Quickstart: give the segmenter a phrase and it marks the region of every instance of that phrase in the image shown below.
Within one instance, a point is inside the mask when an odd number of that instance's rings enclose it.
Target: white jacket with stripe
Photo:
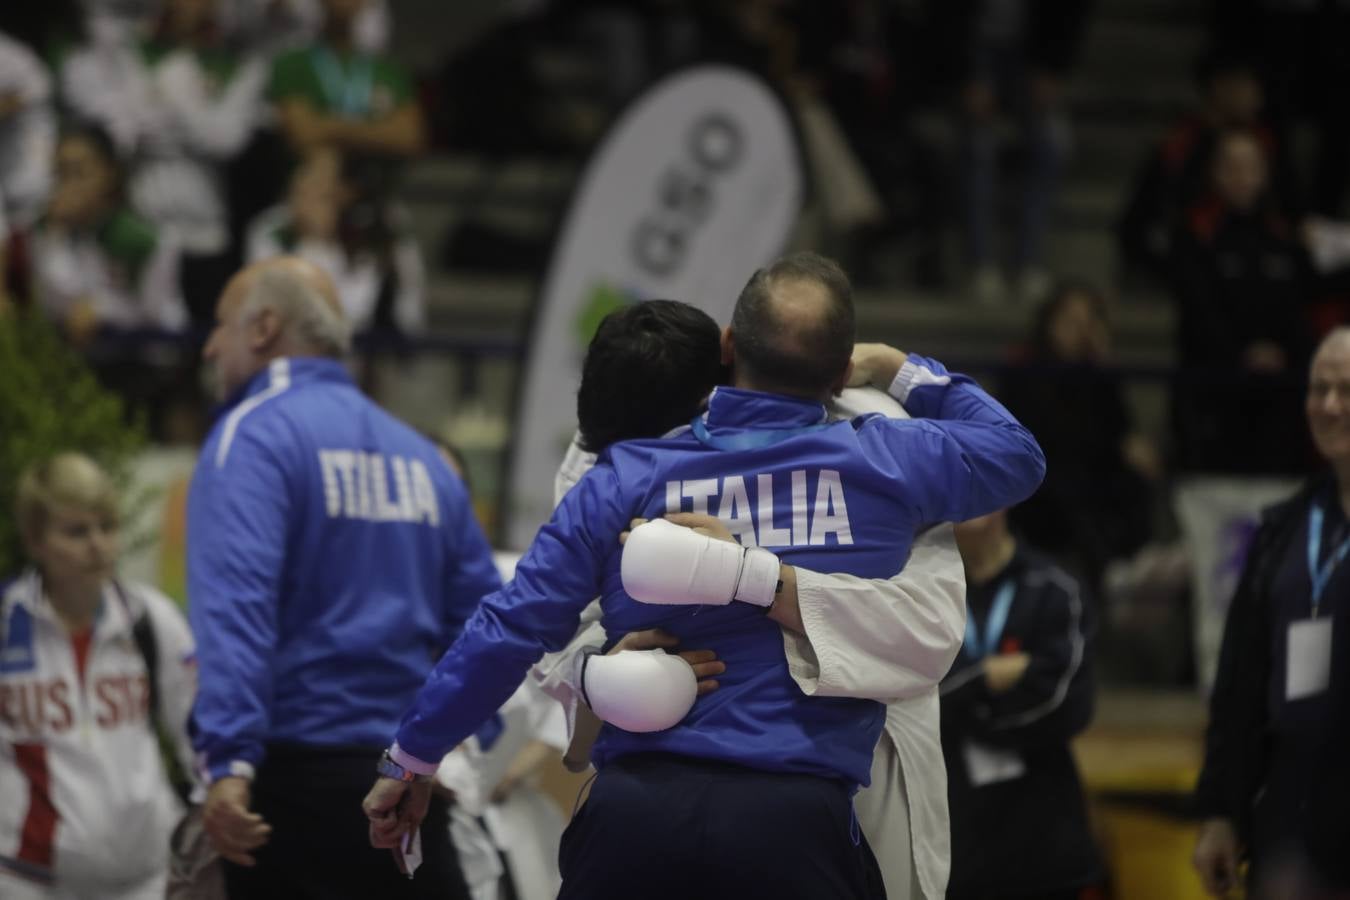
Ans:
[[[127,887],[160,877],[168,868],[168,836],[182,809],[169,782],[149,713],[150,693],[146,663],[132,633],[136,617],[147,614],[155,636],[161,709],[166,728],[171,731],[185,772],[192,769],[185,728],[195,689],[195,662],[192,638],[183,617],[171,600],[145,585],[108,583],[82,666],[72,637],[44,595],[39,575],[31,568],[0,594],[0,798],[0,886],[7,877],[53,885],[80,896],[113,897]]]

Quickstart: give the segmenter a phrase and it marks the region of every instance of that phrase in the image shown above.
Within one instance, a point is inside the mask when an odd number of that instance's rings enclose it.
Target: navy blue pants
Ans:
[[[791,900],[883,900],[885,893],[877,863],[855,820],[848,788],[841,782],[816,776],[766,772],[723,763],[657,754],[627,756],[607,764],[595,779],[588,798],[563,835],[559,860],[563,883],[558,900],[661,900],[667,898],[710,900],[761,897]]]

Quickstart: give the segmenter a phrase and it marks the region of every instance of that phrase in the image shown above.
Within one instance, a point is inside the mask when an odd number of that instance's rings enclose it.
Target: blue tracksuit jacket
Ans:
[[[711,512],[726,520],[739,538],[776,551],[784,561],[818,570],[885,579],[903,568],[914,533],[933,522],[964,520],[1012,505],[1034,492],[1044,473],[1044,457],[1031,435],[971,380],[913,355],[899,378],[912,421],[875,416],[828,424],[822,404],[724,387],[713,393],[707,414],[677,436],[615,444],[568,494],[520,561],[513,581],[484,602],[431,676],[397,732],[398,749],[421,761],[433,762],[497,709],[543,652],[561,649],[573,635],[582,609],[599,594],[611,641],[630,631],[661,626],[688,646],[713,649],[728,667],[717,691],[698,699],[688,717],[668,731],[634,735],[606,725],[594,747],[596,766],[625,753],[662,752],[727,761],[766,770],[810,773],[865,785],[885,713],[882,704],[865,700],[805,697],[788,673],[779,626],[755,607],[737,602],[723,607],[653,606],[636,603],[621,589],[619,534],[634,516],[655,517],[678,510]]]
[[[234,406],[216,423],[202,450],[191,485],[188,510],[189,619],[196,639],[201,684],[192,719],[193,742],[212,778],[259,764],[268,741],[381,748],[436,661],[455,638],[484,595],[500,587],[500,580],[462,484],[428,441],[362,396],[339,361],[314,358],[278,359],[246,385]]]

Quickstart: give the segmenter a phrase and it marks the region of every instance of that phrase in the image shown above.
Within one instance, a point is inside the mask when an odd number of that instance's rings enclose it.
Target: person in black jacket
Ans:
[[[1293,222],[1281,211],[1269,186],[1268,163],[1256,134],[1236,129],[1218,137],[1212,171],[1212,193],[1190,210],[1173,249],[1174,290],[1178,316],[1177,353],[1180,370],[1173,398],[1173,423],[1178,467],[1184,471],[1254,474],[1306,471],[1307,456],[1296,411],[1297,375],[1306,363],[1309,343],[1304,315],[1311,275],[1308,258]]]
[[[952,843],[949,900],[1034,897],[1043,900],[1087,897],[1104,879],[1103,863],[1090,834],[1082,788],[1068,741],[1089,723],[1093,711],[1092,617],[1079,583],[1040,555],[1020,545],[1008,529],[1006,513],[999,512],[955,526],[966,572],[968,613],[965,644],[941,687],[941,737],[947,767]]]
[[[1202,99],[1198,107],[1175,122],[1142,162],[1116,228],[1121,261],[1129,272],[1167,279],[1176,227],[1183,215],[1209,192],[1211,162],[1219,137],[1228,129],[1247,129],[1258,139],[1269,163],[1272,187],[1282,209],[1296,218],[1301,208],[1290,151],[1264,114],[1265,98],[1256,61],[1245,53],[1219,47],[1206,53],[1196,65],[1196,82]]]
[[[1218,897],[1237,886],[1239,859],[1250,858],[1248,878],[1258,897],[1343,897],[1350,888],[1350,856],[1345,851],[1345,815],[1350,806],[1350,769],[1345,756],[1350,740],[1350,568],[1341,564],[1350,546],[1350,331],[1342,326],[1324,339],[1312,363],[1305,410],[1316,448],[1331,470],[1314,478],[1292,498],[1265,511],[1229,609],[1210,706],[1203,767],[1196,789],[1197,806],[1204,819],[1193,860],[1207,889]]]
[[[998,397],[1035,435],[1047,457],[1047,477],[1035,494],[1010,512],[1014,529],[1034,546],[1051,555],[1095,591],[1109,562],[1136,552],[1150,538],[1153,492],[1162,475],[1162,461],[1155,446],[1136,426],[1119,376],[1110,369],[1112,336],[1106,297],[1098,286],[1083,280],[1064,279],[1056,287],[1038,310],[1024,366],[1010,369],[999,388]]]

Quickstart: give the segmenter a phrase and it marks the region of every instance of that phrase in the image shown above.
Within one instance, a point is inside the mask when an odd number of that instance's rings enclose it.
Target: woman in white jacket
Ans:
[[[148,587],[119,581],[114,574],[118,543],[116,495],[106,474],[86,456],[66,452],[28,470],[19,483],[16,514],[32,565],[0,593],[0,797],[0,895],[8,900],[60,900],[95,897],[101,900],[146,900],[163,897],[168,863],[168,836],[182,809],[160,748],[160,728],[174,748],[176,768],[190,772],[191,756],[184,732],[195,688],[193,645],[185,620],[170,600]]]

